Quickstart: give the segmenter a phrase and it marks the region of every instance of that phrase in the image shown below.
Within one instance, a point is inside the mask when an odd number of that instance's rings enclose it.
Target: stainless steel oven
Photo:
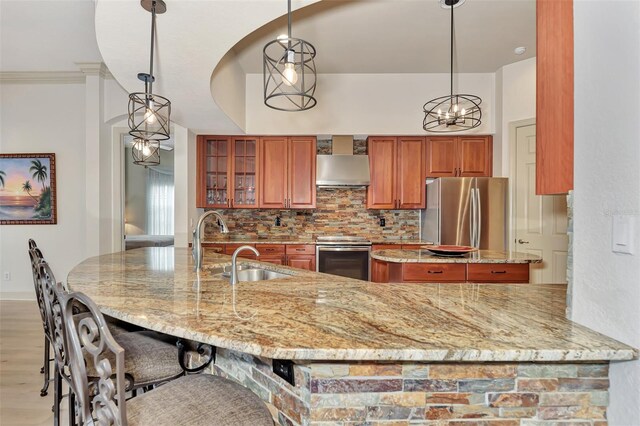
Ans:
[[[316,242],[316,271],[321,272],[368,281],[370,280],[370,260],[371,242],[364,238],[356,237],[332,236],[330,237],[317,237]]]

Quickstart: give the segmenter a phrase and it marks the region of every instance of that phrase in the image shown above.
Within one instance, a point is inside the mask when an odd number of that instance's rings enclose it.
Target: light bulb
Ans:
[[[437,114],[438,114],[438,118],[440,118],[442,115],[442,110],[440,109],[438,109]]]
[[[290,62],[286,62],[284,68],[282,82],[288,86],[292,86],[298,81],[298,77],[297,73],[295,69],[295,64]]]
[[[467,109],[463,108],[461,110],[461,115],[464,117],[466,114],[466,110]]]
[[[145,121],[149,124],[153,124],[154,123],[156,118],[155,114],[151,108],[147,108],[145,112],[144,117]]]
[[[149,147],[147,142],[145,142],[143,148],[142,147],[142,152],[144,157],[148,157],[151,155],[151,151]]]
[[[454,104],[453,107],[453,112],[456,113],[458,112],[458,104]]]
[[[449,117],[449,112],[447,111],[445,115],[445,119],[448,120],[449,120],[450,116]]]

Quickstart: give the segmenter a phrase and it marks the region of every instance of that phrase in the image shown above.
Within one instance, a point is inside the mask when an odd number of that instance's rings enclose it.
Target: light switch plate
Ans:
[[[634,254],[635,240],[635,217],[630,215],[613,215],[612,246],[612,251],[616,253]]]

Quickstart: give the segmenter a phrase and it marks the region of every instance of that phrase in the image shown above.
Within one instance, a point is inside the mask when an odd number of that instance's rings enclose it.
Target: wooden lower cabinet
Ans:
[[[529,264],[467,264],[467,281],[473,282],[502,283],[529,283]]]
[[[292,267],[312,271],[316,271],[316,258],[315,254],[313,255],[286,255],[286,265]]]
[[[235,243],[231,244],[225,244],[225,249],[224,254],[231,256],[237,248],[247,245],[256,248],[255,244],[248,244]],[[247,250],[242,252],[238,256],[239,258],[250,259],[254,260],[258,257],[252,252]]]
[[[278,265],[285,265],[286,263],[286,258],[284,255],[276,256],[271,256],[273,255],[262,256],[262,255],[259,257],[259,261]]]
[[[289,245],[277,244],[253,244],[231,243],[202,243],[204,248],[221,254],[232,255],[237,248],[244,245],[248,245],[257,249],[260,254],[259,258],[250,251],[243,252],[237,257],[245,259],[258,260],[262,262],[293,267],[312,271],[316,270],[315,244],[293,244]]]
[[[419,263],[405,263],[402,267],[402,282],[464,282],[466,275],[466,269],[464,264],[448,263],[421,264]]]
[[[529,283],[529,264],[486,263],[482,264],[474,263],[467,264],[461,263],[394,263],[371,259],[372,275],[371,281],[381,283],[393,282],[420,283]]]
[[[388,262],[381,261],[376,259],[371,259],[371,281],[378,283],[385,283],[389,282],[389,266]]]

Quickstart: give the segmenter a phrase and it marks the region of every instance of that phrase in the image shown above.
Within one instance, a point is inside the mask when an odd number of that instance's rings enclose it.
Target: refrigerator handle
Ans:
[[[472,188],[469,195],[471,207],[470,212],[469,219],[470,245],[475,248],[475,237],[476,233],[475,226],[476,222],[475,199],[474,189]]]
[[[476,248],[479,248],[481,239],[481,230],[482,220],[481,213],[482,209],[481,204],[481,199],[480,190],[476,188],[476,197],[477,199],[476,203],[477,215],[476,220],[477,218],[476,229]]]

